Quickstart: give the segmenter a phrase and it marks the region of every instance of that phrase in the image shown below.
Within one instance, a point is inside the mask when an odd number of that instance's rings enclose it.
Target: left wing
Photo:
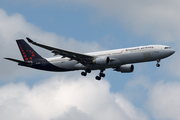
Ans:
[[[35,45],[43,48],[49,50],[56,55],[62,55],[63,57],[67,57],[71,59],[71,60],[75,60],[84,65],[85,65],[92,62],[95,58],[95,56],[92,56],[79,53],[69,51],[57,48],[52,47],[45,45],[34,42],[34,41],[27,37],[26,39],[29,40],[27,41]]]

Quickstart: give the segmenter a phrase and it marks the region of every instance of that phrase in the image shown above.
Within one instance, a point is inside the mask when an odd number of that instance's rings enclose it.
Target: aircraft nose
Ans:
[[[170,53],[171,53],[171,55],[175,53],[175,50],[172,49]]]

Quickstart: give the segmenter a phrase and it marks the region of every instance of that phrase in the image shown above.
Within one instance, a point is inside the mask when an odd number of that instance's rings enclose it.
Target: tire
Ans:
[[[156,64],[157,67],[160,67],[160,64]]]
[[[91,73],[91,70],[90,69],[86,69],[87,74],[88,73]]]
[[[101,77],[97,76],[96,75],[96,80],[101,80]]]
[[[105,77],[105,74],[104,73],[100,73],[101,78],[102,77]]]
[[[88,74],[85,72],[81,72],[82,77],[83,76],[86,76]]]

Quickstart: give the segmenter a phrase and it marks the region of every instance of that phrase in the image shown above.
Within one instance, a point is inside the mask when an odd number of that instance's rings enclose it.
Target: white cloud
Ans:
[[[165,120],[178,120],[180,119],[179,115],[180,109],[180,102],[179,104],[180,98],[179,92],[180,90],[180,83],[179,81],[169,80],[168,82],[160,81],[155,82],[157,83],[150,82],[150,79],[142,76],[130,81],[129,81],[125,87],[125,89],[123,92],[124,95],[128,97],[128,99],[132,101],[134,104],[139,103],[137,104],[143,107],[145,111],[147,110],[152,119]]]
[[[155,119],[160,119],[165,120],[167,119],[179,120],[180,118],[179,114],[180,110],[180,93],[179,95],[180,87],[180,83],[178,82],[168,82],[166,83],[162,81],[158,81],[149,91],[148,98],[146,105],[147,103],[147,107],[152,114]]]
[[[82,120],[87,119],[100,120],[98,119],[109,120],[109,119],[116,120],[122,119],[127,120],[135,119],[139,120],[141,119],[143,120],[148,119],[146,115],[140,109],[135,107],[121,94],[114,94],[109,91],[110,86],[107,81],[103,80],[101,82],[90,79],[83,79],[82,77],[75,79],[71,79],[63,77],[59,77],[55,76],[57,77],[50,78],[39,84],[34,85],[31,89],[24,83],[12,84],[7,84],[0,88],[0,118],[3,120],[12,119],[16,120],[27,119],[41,119],[45,120],[56,119],[66,119],[70,120],[76,118]]]

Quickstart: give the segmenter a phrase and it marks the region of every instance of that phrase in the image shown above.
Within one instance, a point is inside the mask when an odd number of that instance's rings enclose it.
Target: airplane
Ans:
[[[156,67],[160,67],[160,60],[168,57],[175,53],[175,50],[174,50],[168,46],[162,45],[151,45],[135,47],[119,49],[103,51],[87,53],[82,54],[82,53],[73,52],[53,47],[45,45],[35,42],[31,39],[27,37],[26,36],[27,41],[32,44],[41,47],[50,51],[56,56],[56,55],[60,55],[59,57],[45,58],[39,55],[28,43],[23,39],[16,40],[18,46],[23,57],[24,61],[15,59],[13,58],[3,58],[18,63],[18,65],[37,69],[41,70],[59,72],[71,71],[80,70],[84,70],[81,73],[82,76],[85,76],[93,70],[100,70],[100,74],[95,77],[96,80],[101,80],[102,77],[105,77],[104,71],[109,68],[113,68],[114,70],[115,71],[123,73],[130,73],[134,71],[134,63],[146,62],[153,61],[157,61]]]

